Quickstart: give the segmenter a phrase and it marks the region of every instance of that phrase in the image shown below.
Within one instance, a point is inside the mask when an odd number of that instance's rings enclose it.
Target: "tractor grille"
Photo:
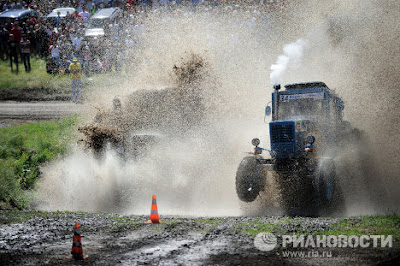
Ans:
[[[294,142],[294,123],[286,123],[284,124],[280,123],[278,124],[270,124],[270,131],[271,143],[277,143]]]

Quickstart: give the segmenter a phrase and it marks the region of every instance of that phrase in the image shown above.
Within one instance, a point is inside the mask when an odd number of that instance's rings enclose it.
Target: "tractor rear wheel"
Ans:
[[[289,216],[317,216],[318,213],[313,202],[313,181],[311,176],[308,171],[299,169],[298,171],[282,173],[280,173],[280,182],[282,197],[282,202],[285,213]]]
[[[314,185],[315,189],[315,196],[316,204],[320,215],[330,215],[337,214],[344,210],[344,201],[342,192],[337,178],[335,164],[331,158],[321,159],[317,171],[315,175]]]

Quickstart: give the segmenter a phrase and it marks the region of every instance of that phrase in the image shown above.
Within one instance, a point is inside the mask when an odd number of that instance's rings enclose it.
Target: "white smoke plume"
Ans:
[[[307,40],[299,39],[297,41],[286,45],[283,47],[284,54],[278,56],[276,63],[271,65],[271,71],[270,78],[271,84],[278,84],[282,83],[283,77],[285,73],[288,68],[296,68],[301,62],[305,48],[307,47]]]

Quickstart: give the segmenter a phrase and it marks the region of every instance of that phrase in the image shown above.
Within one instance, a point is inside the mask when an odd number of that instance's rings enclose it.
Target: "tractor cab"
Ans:
[[[270,132],[271,154],[272,158],[281,159],[291,159],[304,157],[308,153],[313,151],[313,144],[318,134],[317,141],[325,143],[329,137],[325,132],[332,132],[332,128],[336,128],[342,120],[343,102],[322,82],[308,82],[285,85],[286,90],[280,92],[280,85],[275,85],[272,95],[272,120],[269,125]],[[267,116],[271,109],[267,105],[266,112]],[[320,141],[322,137],[324,141]]]
[[[318,121],[322,123],[333,121],[337,122],[342,120],[343,102],[336,96],[334,92],[330,90],[324,82],[308,82],[306,83],[298,83],[285,85],[286,90],[280,92],[280,85],[275,85],[272,95],[272,103],[273,107],[272,112],[273,116],[272,121],[281,120],[295,120],[304,119],[314,121]]]

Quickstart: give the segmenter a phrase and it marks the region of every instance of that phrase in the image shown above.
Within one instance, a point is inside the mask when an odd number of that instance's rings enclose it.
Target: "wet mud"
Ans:
[[[275,225],[272,231],[275,235],[290,234],[311,234],[316,231],[325,231],[340,220],[331,218],[298,218],[286,221],[281,217],[243,217],[207,218],[161,217],[163,223],[146,225],[147,216],[129,216],[110,214],[63,213],[48,213],[44,212],[20,223],[8,223],[0,226],[0,265],[229,265],[355,265],[373,265],[398,263],[400,259],[400,248],[396,241],[393,248],[314,248],[314,257],[286,258],[283,253],[291,249],[284,249],[280,246],[269,252],[258,250],[253,243],[255,235],[248,232],[249,224],[253,225],[255,230],[259,226]],[[78,220],[81,224],[81,229],[83,252],[89,257],[84,261],[74,261],[70,254],[72,244],[73,226]],[[315,257],[316,251],[321,255],[324,251],[331,252],[331,257]],[[3,224],[8,214],[3,212],[1,218]],[[312,249],[292,249],[307,252]],[[360,218],[352,218],[356,224]]]

